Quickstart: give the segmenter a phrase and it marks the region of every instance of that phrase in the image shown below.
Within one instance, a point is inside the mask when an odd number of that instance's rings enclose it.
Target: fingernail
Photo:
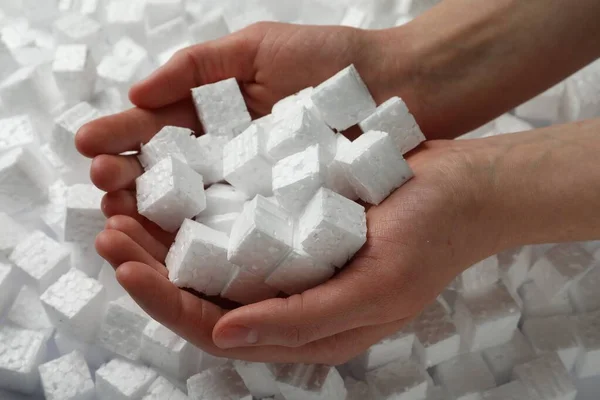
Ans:
[[[255,344],[258,342],[258,333],[256,330],[242,326],[233,326],[223,330],[216,339],[215,344],[219,347],[223,349],[239,347],[243,347]]]

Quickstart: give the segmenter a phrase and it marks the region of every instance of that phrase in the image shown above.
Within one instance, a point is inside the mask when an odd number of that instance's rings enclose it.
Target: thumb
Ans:
[[[260,30],[252,27],[227,36],[217,40],[195,45],[179,50],[166,64],[159,68],[147,78],[136,84],[130,89],[129,98],[134,105],[143,108],[160,108],[186,98],[190,96],[190,89],[203,85],[234,77],[239,81],[245,82],[252,81],[254,77],[254,60],[263,35]]]

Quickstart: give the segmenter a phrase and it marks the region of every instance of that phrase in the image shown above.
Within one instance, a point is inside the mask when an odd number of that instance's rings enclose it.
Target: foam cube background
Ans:
[[[121,288],[111,267],[95,253],[93,241],[104,225],[100,194],[89,180],[90,162],[77,152],[73,140],[78,129],[88,121],[129,108],[128,88],[189,44],[213,40],[262,20],[381,29],[406,23],[440,0],[222,0],[8,0],[0,2],[0,399],[163,399],[178,400],[202,398],[360,399],[392,397],[404,400],[443,400],[461,398],[504,400],[511,398],[596,400],[600,389],[600,242],[531,246],[510,250],[475,265],[465,273],[411,324],[340,367],[262,364],[216,359],[151,319]],[[186,287],[195,280],[197,289],[242,303],[303,291],[330,278],[364,242],[364,210],[353,202],[359,198],[377,204],[399,184],[384,173],[364,188],[358,173],[378,168],[372,153],[377,143],[352,143],[338,131],[357,124],[363,132],[386,132],[397,151],[384,154],[400,166],[404,155],[426,140],[405,103],[397,96],[377,105],[352,67],[320,84],[279,101],[268,116],[252,121],[234,79],[194,89],[194,105],[208,135],[197,137],[186,128],[170,128],[145,145],[140,158],[147,171],[169,157],[190,168],[173,172],[179,184],[154,193],[147,212],[158,220],[177,214],[177,224],[166,228],[191,227],[180,232],[186,245],[169,258],[178,268],[170,272]],[[476,138],[518,132],[542,126],[600,116],[600,60],[506,114],[463,137]],[[277,245],[276,256],[264,257],[263,245]],[[211,260],[206,271],[193,268],[199,260]],[[188,185],[186,179],[200,175],[204,181]],[[275,222],[278,235],[264,236]],[[328,246],[320,247],[316,238],[327,237]]]

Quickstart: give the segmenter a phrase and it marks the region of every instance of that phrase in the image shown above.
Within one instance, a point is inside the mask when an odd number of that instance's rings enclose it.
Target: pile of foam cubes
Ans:
[[[408,326],[342,366],[251,363],[212,357],[150,318],[117,283],[113,270],[94,250],[94,239],[106,224],[100,205],[103,194],[88,181],[90,162],[76,151],[73,139],[79,127],[93,119],[129,108],[127,89],[186,45],[213,40],[262,20],[378,29],[404,24],[438,2],[430,0],[246,0],[4,0],[0,2],[0,399],[210,399],[253,399],[546,400],[597,399],[600,380],[600,242],[553,244],[521,247],[490,257],[464,272]],[[359,250],[366,240],[365,204],[378,204],[413,176],[403,156],[426,139],[402,100],[396,97],[377,105],[352,65],[320,84],[279,101],[268,116],[252,121],[234,79],[194,88],[191,94],[206,135],[198,137],[184,128],[165,127],[137,154],[145,173],[136,181],[139,213],[178,236],[166,260],[170,279],[177,285],[246,305],[276,296],[298,294],[329,279]],[[474,138],[517,132],[551,124],[600,117],[600,63],[596,62],[507,114],[463,137]],[[337,132],[358,124],[364,134],[352,142]]]

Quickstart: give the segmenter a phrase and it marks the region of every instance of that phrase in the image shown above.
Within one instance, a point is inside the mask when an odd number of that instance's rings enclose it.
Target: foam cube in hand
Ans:
[[[221,297],[231,300],[244,305],[251,304],[275,297],[280,290],[270,286],[264,282],[265,278],[242,268],[235,266],[231,273],[229,280],[221,292]]]
[[[293,215],[297,215],[301,213],[309,201],[323,184],[326,173],[326,165],[320,154],[320,149],[319,145],[309,147],[303,151],[280,160],[273,168],[273,193],[280,206]]]
[[[197,146],[191,147],[200,149],[191,157],[190,164],[195,170],[203,176],[206,185],[224,181],[223,161],[224,149],[229,141],[227,137],[208,135],[204,135],[196,138]]]
[[[280,364],[275,367],[277,385],[281,393],[286,400],[301,400],[305,399],[324,400],[345,400],[347,393],[343,380],[336,368],[330,366],[322,365],[290,364]]]
[[[192,218],[200,213],[206,206],[202,176],[198,174],[178,159],[169,157],[161,161],[141,176],[136,179],[137,201],[139,213],[157,224],[163,229],[170,232],[175,232],[182,224],[186,218]]]
[[[18,392],[29,394],[33,393],[39,385],[40,378],[38,367],[45,359],[46,355],[46,344],[47,338],[41,332],[8,326],[9,325],[0,326],[0,387]]]
[[[96,79],[96,67],[91,57],[90,49],[86,45],[76,44],[71,45],[59,45],[56,50],[52,69],[54,76],[59,88],[67,100],[72,103],[90,100],[94,92]]]
[[[244,383],[253,396],[257,398],[264,398],[274,396],[281,395],[280,391],[277,385],[274,366],[264,363],[249,362],[245,361],[237,360],[233,362],[233,364],[235,369],[242,379]]]
[[[203,217],[217,215],[221,215],[241,212],[248,198],[244,193],[230,185],[224,184],[215,184],[206,189],[205,193],[206,197],[206,209],[199,215]]]
[[[525,336],[529,341],[537,354],[556,352],[569,372],[573,368],[577,357],[580,351],[580,347],[569,316],[554,316],[548,317],[527,319],[523,322],[522,331]]]
[[[565,400],[574,400],[576,396],[577,392],[576,388],[563,364],[557,354],[553,353],[549,353],[538,358],[523,364],[516,366],[513,371],[513,377],[521,382],[528,390],[531,396],[537,396],[533,398]]]
[[[395,146],[389,134],[377,131],[370,131],[362,135],[351,144],[349,151],[342,156],[341,161],[344,165],[348,180],[360,198],[369,203],[377,205],[387,198],[393,191],[411,179],[414,175],[411,169]]]
[[[311,96],[312,100],[325,122],[332,128],[338,131],[342,131],[360,122],[373,113],[376,109],[376,104],[359,74],[353,64],[349,66],[315,88]]]
[[[245,101],[235,78],[231,78],[215,83],[205,85],[192,89],[192,95],[198,116],[204,128],[205,132],[212,135],[232,137],[236,136],[250,126],[251,122],[251,118],[246,107]]]
[[[409,111],[403,100],[398,97],[393,97],[380,105],[375,112],[360,123],[360,126],[363,132],[376,131],[380,131],[389,133],[400,152],[404,155],[415,148],[426,139],[421,130],[414,117]]]
[[[459,353],[460,343],[460,339],[455,326],[443,305],[438,300],[425,308],[421,314],[414,319],[413,326],[416,336],[415,347],[415,353],[421,363],[428,368],[455,357]]]
[[[195,220],[196,221],[203,224],[210,228],[228,235],[230,234],[232,229],[235,222],[239,217],[240,213],[230,213],[226,214],[207,216],[206,217],[200,216],[196,217]]]
[[[87,276],[79,270],[72,269],[62,276],[43,293],[40,299],[43,303],[49,317],[58,330],[70,335],[75,336],[84,341],[92,341],[96,335],[98,324],[98,316],[104,311],[105,295],[104,289],[99,282]]]
[[[19,282],[16,269],[11,265],[0,262],[0,314],[3,312],[4,308],[8,306],[13,300],[19,288]]]
[[[3,212],[0,212],[0,255],[8,256],[19,242],[27,235],[27,230],[19,223],[12,218],[7,214]]]
[[[178,286],[191,288],[208,295],[218,295],[227,283],[234,266],[227,258],[229,239],[226,234],[214,230],[192,220],[185,220],[182,225],[173,244],[166,257],[166,265],[169,271],[169,279]]]
[[[325,187],[326,187],[343,196],[353,201],[359,199],[353,187],[349,181],[344,168],[343,157],[352,147],[350,140],[341,134],[336,134],[336,151],[334,159],[328,164],[325,180]]]
[[[141,400],[188,400],[188,397],[180,390],[171,383],[165,378],[160,375],[150,386],[147,392]]]
[[[133,37],[137,41],[143,44],[145,37],[145,12],[146,2],[142,0],[123,1],[117,0],[109,0],[105,6],[105,21],[108,26],[107,32],[109,36],[109,40],[113,43],[125,35]]]
[[[292,248],[293,230],[293,221],[289,214],[276,204],[259,195],[246,205],[232,229],[228,250],[228,258],[231,262],[264,279],[267,277]]]
[[[188,396],[193,400],[210,400],[233,399],[242,399],[251,398],[250,394],[243,381],[234,368],[232,364],[229,363],[224,365],[206,370],[198,374],[191,377],[187,382]]]
[[[63,245],[58,243],[40,231],[35,231],[19,242],[9,257],[10,260],[25,273],[28,282],[41,293],[47,289],[52,284],[61,276],[69,270],[69,250]]]
[[[523,364],[536,358],[536,355],[531,346],[531,345],[518,329],[509,342],[496,346],[485,349],[481,353],[487,365],[494,376],[495,380],[498,385],[502,385],[508,383],[511,377],[511,372],[516,365]]]
[[[106,220],[101,208],[101,203],[104,193],[92,185],[82,184],[77,184],[67,188],[66,201],[66,215],[64,237],[66,241],[74,242],[91,241],[103,230]]]
[[[298,227],[298,241],[302,246],[303,250],[322,264],[331,264],[337,267],[341,267],[366,243],[366,217],[364,207],[326,188],[321,188],[309,202],[299,220]]]
[[[147,367],[119,359],[113,359],[96,371],[96,395],[99,400],[124,400],[141,399],[157,376],[156,372]]]
[[[75,351],[71,353],[46,363],[39,366],[40,375],[45,397],[48,400],[95,400],[95,387],[86,361],[80,352]]]
[[[373,397],[379,399],[397,399],[401,400],[420,399],[425,398],[429,379],[426,372],[419,365],[412,361],[395,361],[367,373],[366,380],[370,387]]]
[[[191,152],[197,149],[194,136],[192,131],[188,129],[174,126],[165,126],[147,143],[142,145],[138,159],[146,171],[150,169],[167,157],[171,157],[176,158],[185,163],[190,164]]]
[[[49,339],[54,332],[54,327],[49,318],[40,300],[39,295],[34,289],[27,286],[22,287],[7,314],[6,319],[10,324],[26,329],[35,330],[44,333],[45,337]]]

